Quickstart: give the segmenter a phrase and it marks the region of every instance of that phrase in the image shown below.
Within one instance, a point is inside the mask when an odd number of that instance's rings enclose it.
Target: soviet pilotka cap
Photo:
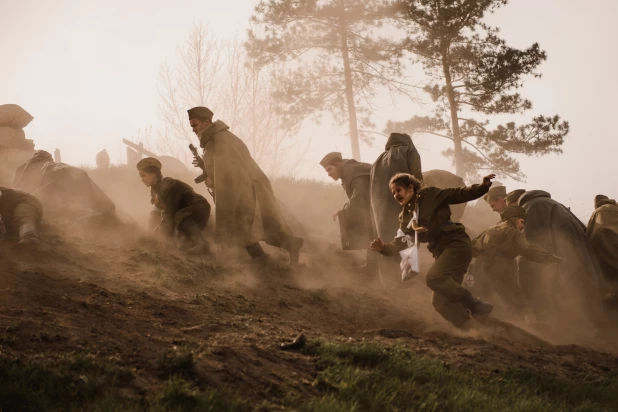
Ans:
[[[339,152],[332,152],[328,154],[320,161],[320,165],[325,168],[334,161],[341,161],[342,159],[342,154]]]
[[[161,162],[157,159],[150,157],[149,157],[141,159],[136,166],[138,170],[139,171],[143,170],[149,167],[153,167],[159,169],[159,171],[162,167],[162,166]]]
[[[505,208],[501,214],[500,214],[502,222],[503,221],[505,221],[511,218],[518,218],[525,219],[526,217],[526,211],[523,207],[519,206],[510,206],[506,208]]]
[[[205,118],[211,121],[214,115],[214,114],[211,110],[206,107],[200,106],[187,110],[188,114],[189,120],[196,118]]]
[[[497,198],[506,198],[507,196],[506,187],[504,186],[494,186],[489,189],[489,190],[486,195],[484,195],[483,199],[488,203],[492,200],[496,199]]]
[[[507,206],[516,205],[519,199],[519,198],[527,191],[523,189],[519,189],[511,192],[507,194],[506,199]]]

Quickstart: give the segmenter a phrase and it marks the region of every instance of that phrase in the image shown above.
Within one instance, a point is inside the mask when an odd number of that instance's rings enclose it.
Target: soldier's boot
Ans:
[[[187,254],[193,254],[197,255],[202,254],[211,254],[211,250],[208,241],[203,237],[202,230],[192,218],[185,218],[179,227],[187,239],[186,244],[183,248]]]
[[[284,248],[288,251],[289,255],[289,262],[292,266],[298,264],[300,254],[300,250],[304,243],[304,238],[295,236],[291,236],[287,241]]]
[[[193,246],[187,248],[185,251],[187,254],[196,255],[212,255],[212,251],[209,243],[206,239],[201,236],[195,241]]]
[[[262,247],[259,242],[255,243],[245,247],[246,250],[250,257],[255,260],[264,258],[267,256],[266,255]]]
[[[40,244],[40,242],[38,238],[35,224],[31,222],[27,222],[22,224],[19,228],[19,237],[20,239],[18,243],[20,245]]]
[[[357,274],[369,278],[376,278],[379,276],[378,261],[376,260],[368,260],[364,265],[352,266],[352,270]]]
[[[470,311],[472,316],[476,318],[482,318],[486,317],[490,314],[493,309],[493,305],[489,303],[484,302],[468,293],[464,296],[460,302],[462,306]]]

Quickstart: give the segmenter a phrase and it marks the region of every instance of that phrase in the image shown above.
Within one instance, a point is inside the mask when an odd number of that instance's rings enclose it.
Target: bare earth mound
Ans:
[[[412,288],[390,292],[344,271],[345,263],[335,253],[310,247],[303,266],[293,271],[283,263],[284,257],[273,254],[271,260],[257,264],[241,258],[187,258],[147,238],[114,243],[88,238],[71,238],[50,227],[44,227],[45,244],[35,251],[15,249],[7,240],[0,241],[0,378],[7,383],[0,391],[0,409],[9,410],[83,409],[88,410],[352,410],[418,409],[457,410],[480,401],[474,410],[494,410],[515,395],[497,393],[483,402],[474,393],[486,396],[497,386],[514,385],[526,398],[537,397],[541,403],[522,404],[513,410],[541,410],[561,398],[579,388],[580,409],[610,410],[618,392],[615,377],[618,361],[615,356],[576,346],[553,346],[515,327],[489,326],[468,335],[453,330],[433,313],[425,284],[415,280]],[[303,331],[309,342],[301,351],[281,351],[278,346]],[[538,382],[534,388],[528,396],[516,382]],[[449,392],[449,388],[469,388],[469,400],[460,404],[465,393]]]

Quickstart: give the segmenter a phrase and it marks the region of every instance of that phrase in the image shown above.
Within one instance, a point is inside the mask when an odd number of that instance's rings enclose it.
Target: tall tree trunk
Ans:
[[[345,92],[346,96],[349,122],[349,128],[353,159],[360,161],[360,152],[358,130],[356,110],[354,99],[352,75],[351,72],[348,46],[347,27],[344,16],[345,12],[345,6],[343,1],[341,1],[340,29],[341,47],[344,67],[345,87]]]
[[[451,125],[454,148],[454,157],[456,173],[460,177],[465,178],[465,170],[463,157],[462,142],[460,134],[458,119],[458,109],[452,84],[452,80],[450,72],[449,55],[449,50],[447,46],[442,53],[442,62],[445,79],[445,83],[451,116]]]

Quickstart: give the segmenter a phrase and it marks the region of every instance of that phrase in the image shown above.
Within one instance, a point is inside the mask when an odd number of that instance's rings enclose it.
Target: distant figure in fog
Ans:
[[[108,153],[105,149],[96,154],[96,164],[99,169],[108,169],[111,161]]]

